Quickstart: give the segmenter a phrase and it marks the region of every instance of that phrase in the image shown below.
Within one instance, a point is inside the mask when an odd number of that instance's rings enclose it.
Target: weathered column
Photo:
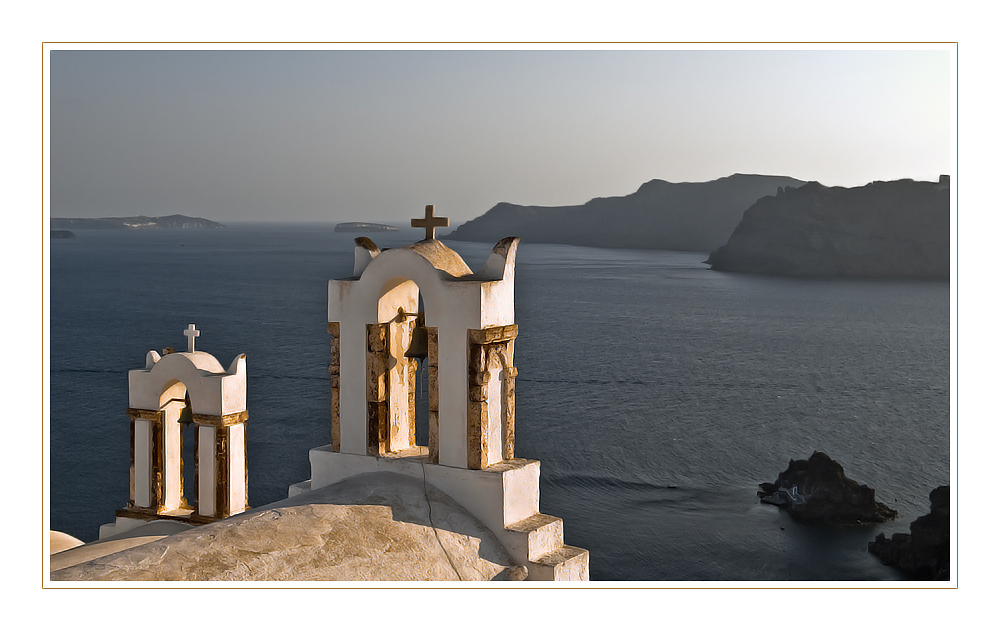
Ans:
[[[386,377],[388,421],[386,452],[395,452],[412,447],[415,443],[415,390],[416,360],[404,356],[411,343],[416,322],[409,318],[403,320],[387,322]]]
[[[432,463],[439,464],[439,395],[438,364],[439,359],[438,344],[438,327],[427,327],[428,345],[428,444],[429,458]]]
[[[331,420],[331,448],[333,452],[339,452],[341,444],[340,419],[340,322],[330,322],[327,327],[331,337],[330,363],[328,369],[330,375],[331,393],[331,404],[330,408]]]
[[[469,369],[467,427],[467,468],[472,469],[481,469],[488,465],[488,448],[485,444],[485,429],[488,423],[488,360],[487,349],[485,345],[470,342],[469,349]]]
[[[200,518],[220,519],[243,512],[248,508],[248,491],[245,432],[248,413],[244,411],[221,416],[192,414],[198,430],[197,462],[198,498],[196,509]]]
[[[208,518],[214,517],[217,511],[216,490],[216,480],[218,475],[216,457],[216,427],[212,424],[196,424],[195,430],[196,440],[196,490],[195,505],[196,513],[199,517]]]
[[[517,334],[517,324],[479,329],[469,329],[469,342],[468,368],[469,372],[467,426],[468,449],[467,453],[468,467],[472,469],[481,469],[513,456],[514,435],[513,416],[513,378],[517,371],[512,367],[513,351],[513,342]]]
[[[504,369],[503,418],[503,460],[509,460],[515,458],[514,452],[515,442],[515,379],[518,373],[518,369],[512,366]]]
[[[388,324],[384,323],[366,324],[367,336],[366,370],[367,432],[367,455],[385,455],[387,448],[388,412],[386,368],[388,363]]]
[[[154,483],[156,465],[154,455],[154,436],[162,426],[162,413],[158,410],[128,408],[127,412],[131,420],[130,463],[130,495],[129,508],[154,510]]]

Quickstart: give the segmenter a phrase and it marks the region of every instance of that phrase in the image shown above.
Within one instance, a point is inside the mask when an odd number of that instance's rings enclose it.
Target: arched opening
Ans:
[[[194,454],[195,430],[191,421],[191,406],[188,390],[184,383],[176,380],[167,385],[160,397],[160,410],[162,414],[162,426],[153,432],[152,456],[153,464],[152,478],[154,482],[154,505],[158,514],[192,510],[193,506],[188,502],[187,497],[195,497],[196,463]]]
[[[413,350],[412,354],[417,362],[415,377],[414,413],[415,437],[416,446],[429,446],[429,373],[428,342],[426,330],[421,335],[416,328],[410,346]],[[418,303],[418,313],[425,313],[423,294],[419,294]],[[426,320],[422,318],[417,321],[416,326],[426,328]]]
[[[189,393],[186,392],[184,406],[181,411],[179,420],[181,448],[181,463],[180,467],[181,477],[180,487],[181,491],[181,506],[190,508],[196,505],[196,500],[198,496],[197,483],[198,478],[197,441],[198,428],[193,421],[193,415]]]
[[[369,332],[369,365],[374,369],[369,371],[369,454],[429,455],[436,462],[436,397],[433,391],[436,386],[436,330],[426,327],[423,295],[414,281],[397,277],[386,284],[378,304],[378,322]]]

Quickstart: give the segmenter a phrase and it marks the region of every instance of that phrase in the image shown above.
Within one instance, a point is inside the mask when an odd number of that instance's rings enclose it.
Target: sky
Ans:
[[[952,171],[955,158],[954,57],[949,46],[924,46],[909,49],[743,50],[179,50],[51,50],[49,60],[49,209],[51,217],[158,216],[178,213],[221,221],[408,221],[430,203],[455,226],[484,213],[498,202],[548,206],[581,204],[593,198],[630,194],[647,180],[707,181],[737,173],[785,175],[833,186],[860,186],[875,180],[932,180]]]

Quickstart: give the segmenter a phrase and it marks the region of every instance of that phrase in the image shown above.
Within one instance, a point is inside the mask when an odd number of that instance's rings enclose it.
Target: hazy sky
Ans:
[[[952,57],[943,50],[613,51],[237,51],[53,50],[50,59],[51,217],[188,214],[223,221],[259,220],[332,221],[366,220],[405,221],[431,203],[455,225],[482,214],[499,201],[543,205],[580,204],[594,197],[629,194],[647,180],[707,181],[739,172],[784,175],[831,185],[860,186],[874,180],[933,179],[953,169]]]

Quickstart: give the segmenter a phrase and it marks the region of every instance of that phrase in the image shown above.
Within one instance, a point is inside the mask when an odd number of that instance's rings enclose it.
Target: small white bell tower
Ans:
[[[195,340],[201,333],[190,323],[184,333],[188,342],[188,352],[160,354],[155,351],[148,351],[144,369],[129,370],[129,409],[131,435],[130,496],[127,507],[116,512],[116,522],[101,527],[100,539],[116,535],[149,521],[162,519],[195,523],[206,523],[243,512],[248,509],[246,447],[246,357],[242,354],[235,358],[227,371],[211,354],[195,350]],[[184,496],[182,452],[183,448],[182,415],[188,409],[194,426],[195,490],[192,499]]]

